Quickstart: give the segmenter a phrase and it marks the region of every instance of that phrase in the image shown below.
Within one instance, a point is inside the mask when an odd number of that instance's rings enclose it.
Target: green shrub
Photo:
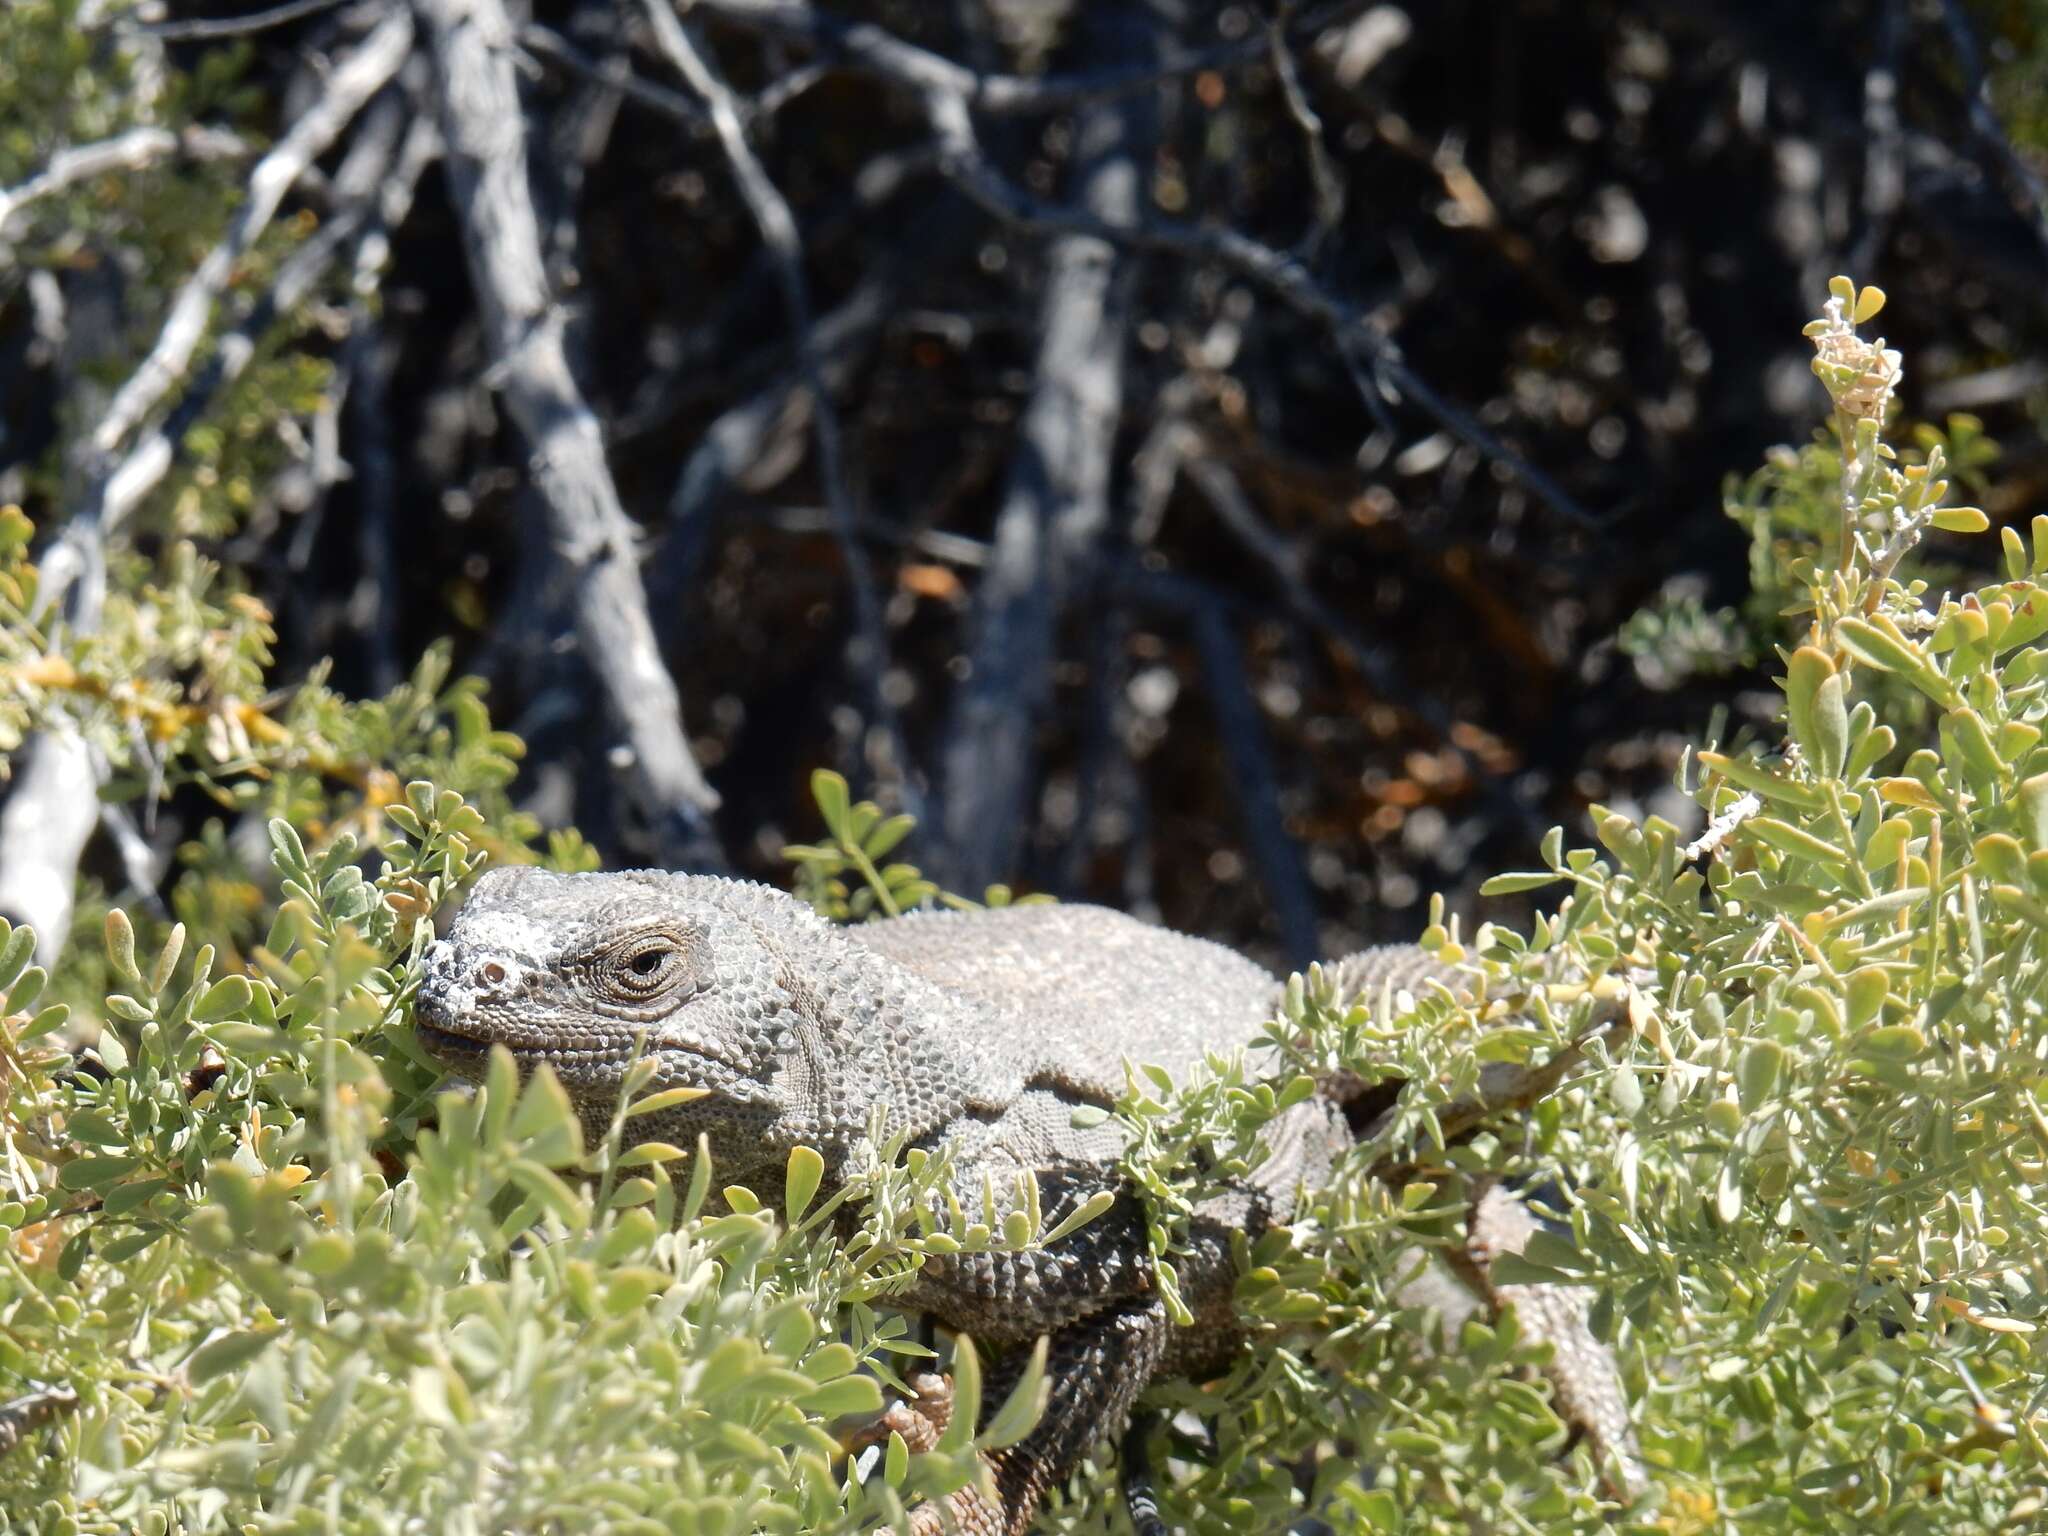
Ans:
[[[1683,783],[1713,819],[1702,837],[1596,810],[1597,849],[1545,841],[1542,870],[1497,878],[1493,891],[1565,889],[1527,932],[1438,921],[1424,941],[1485,981],[1479,1001],[1394,995],[1339,1015],[1314,972],[1292,988],[1262,1079],[1239,1057],[1178,1083],[1140,1072],[1121,1108],[1166,1284],[1185,1204],[1309,1073],[1337,1067],[1403,1084],[1387,1127],[1246,1260],[1240,1311],[1259,1344],[1223,1382],[1160,1388],[1154,1405],[1201,1413],[1214,1443],[1169,1445],[1168,1514],[1194,1531],[1276,1529],[1313,1511],[1340,1531],[1606,1530],[1598,1473],[1530,1377],[1510,1316],[1425,1349],[1428,1320],[1393,1297],[1417,1246],[1451,1242],[1473,1176],[1567,1174],[1560,1226],[1501,1276],[1584,1285],[1624,1364],[1661,1490],[1631,1517],[1645,1530],[2020,1530],[2038,1525],[2048,1448],[2041,1416],[2044,927],[2048,909],[2048,518],[2002,538],[2008,578],[1930,608],[1910,562],[1928,527],[1981,528],[1983,514],[1943,505],[1948,441],[1903,464],[1879,433],[1896,357],[1854,338],[1882,298],[1838,282],[1816,365],[1837,404],[1835,438],[1779,465],[1793,479],[1833,468],[1837,516],[1811,517],[1812,495],[1742,502],[1803,629],[1783,646],[1786,740],[1695,754]],[[738,1189],[707,1209],[716,1174],[701,1155],[635,1141],[633,1103],[588,1147],[554,1080],[500,1068],[474,1096],[446,1093],[409,1034],[408,990],[434,914],[489,857],[590,864],[575,838],[538,839],[503,795],[517,749],[436,656],[388,699],[350,703],[312,681],[278,700],[266,694],[267,616],[185,548],[124,581],[99,636],[55,649],[35,627],[26,520],[0,517],[0,731],[11,746],[63,705],[138,788],[130,721],[147,721],[163,782],[203,787],[231,817],[268,817],[271,870],[252,877],[217,826],[187,850],[171,927],[107,913],[103,945],[67,972],[77,1019],[44,1002],[25,931],[0,936],[0,1402],[0,1505],[16,1528],[51,1530],[831,1531],[856,1529],[972,1475],[971,1412],[935,1454],[847,1465],[834,1434],[925,1351],[886,1301],[934,1244],[1032,1245],[1048,1234],[933,1222],[945,1159],[889,1156],[827,1203],[801,1150],[780,1213]],[[908,831],[820,779],[829,842],[795,851],[809,897],[845,918],[934,898],[914,868],[884,862]],[[1573,1050],[1583,1067],[1525,1114],[1447,1136],[1445,1120],[1488,1062],[1543,1062]],[[1048,1517],[1061,1530],[1121,1528],[1111,1500],[1094,1496]],[[1019,1434],[1035,1405],[1030,1378],[984,1429],[984,1444]],[[970,1404],[978,1372],[967,1351],[954,1364]]]

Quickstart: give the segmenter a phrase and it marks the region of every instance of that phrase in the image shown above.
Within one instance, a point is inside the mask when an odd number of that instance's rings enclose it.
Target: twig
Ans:
[[[411,44],[411,22],[398,11],[379,24],[332,72],[320,97],[252,171],[246,203],[232,226],[179,292],[154,348],[120,390],[86,444],[87,479],[84,500],[43,562],[39,612],[65,594],[67,620],[75,634],[96,629],[104,596],[105,541],[169,466],[175,439],[167,428],[158,429],[118,465],[115,456],[130,432],[163,401],[184,374],[238,262],[268,224],[289,187],[366,101],[398,70]],[[99,763],[70,725],[55,725],[41,735],[0,819],[0,912],[37,927],[39,956],[53,960],[66,940],[78,863],[98,817]],[[309,284],[317,270],[308,258],[298,269]],[[228,367],[226,348],[216,369]]]
[[[749,143],[736,97],[665,0],[643,0],[659,48],[706,105],[718,140],[773,265],[804,382],[811,399],[811,420],[825,500],[839,527],[838,541],[851,589],[857,642],[848,661],[870,688],[870,707],[886,741],[904,810],[915,817],[922,812],[897,714],[882,685],[889,668],[888,642],[870,563],[855,530],[855,516],[847,483],[838,418],[820,360],[799,231],[793,212]]]
[[[803,414],[820,408],[801,369],[794,369],[725,410],[704,430],[686,461],[668,501],[664,522],[667,533],[649,572],[650,594],[658,611],[668,616],[663,627],[673,643],[688,595],[695,590],[697,573],[711,543],[711,526],[720,501],[730,485],[747,483],[801,425]],[[811,348],[825,388],[834,398],[866,356],[900,294],[900,277],[892,271],[866,277],[845,301],[814,324]]]
[[[1306,551],[1267,528],[1228,465],[1212,455],[1191,451],[1184,458],[1185,472],[1229,529],[1274,577],[1288,610],[1342,652],[1378,695],[1418,718],[1456,759],[1501,823],[1533,835],[1541,830],[1530,807],[1517,800],[1505,785],[1456,740],[1452,715],[1435,697],[1408,684],[1384,650],[1312,591]]]
[[[163,41],[193,41],[242,36],[283,25],[336,7],[344,0],[287,0],[283,4],[261,11],[238,16],[144,23],[122,22],[120,30],[134,34],[145,35]]]
[[[30,204],[111,170],[139,170],[167,156],[180,145],[178,136],[160,127],[139,127],[102,142],[58,150],[46,168],[14,188],[0,190],[0,235],[17,212]]]
[[[862,50],[872,45],[896,45],[920,56],[914,70],[930,87],[957,97],[976,112],[996,117],[1038,115],[1141,92],[1162,82],[1210,70],[1225,70],[1267,57],[1270,41],[1256,30],[1240,40],[1203,49],[1167,51],[1154,62],[1071,74],[1020,75],[983,72],[908,44],[870,23],[850,23],[812,10],[803,0],[697,0],[700,8],[746,25],[771,27],[788,36],[830,48],[846,63],[860,65]],[[1372,0],[1339,0],[1293,18],[1289,30],[1310,37],[1361,13]]]
[[[416,117],[395,167],[378,191],[376,220],[358,238],[351,282],[350,330],[344,353],[350,385],[345,404],[353,445],[350,461],[357,513],[356,540],[360,570],[347,607],[351,626],[365,636],[371,692],[388,693],[402,677],[393,628],[396,621],[393,557],[395,474],[387,406],[390,361],[381,344],[382,328],[373,304],[390,251],[389,233],[402,225],[425,167],[440,154],[440,135],[429,116]]]
[[[403,116],[395,102],[389,114],[377,114],[345,158],[335,177],[336,205],[318,230],[280,263],[274,282],[259,296],[247,301],[235,326],[221,337],[211,360],[160,425],[141,436],[108,479],[102,511],[105,527],[118,528],[170,469],[187,433],[244,371],[278,318],[290,314],[329,272],[344,248],[357,239],[378,212],[385,181],[395,163],[397,132]],[[414,125],[404,171],[416,181],[438,142],[430,125]]]
[[[696,0],[701,8],[762,32],[832,50],[868,74],[912,92],[939,144],[941,174],[992,216],[1010,225],[1052,233],[1089,235],[1120,246],[1211,260],[1253,281],[1329,333],[1340,347],[1356,350],[1376,383],[1410,397],[1454,434],[1508,470],[1552,510],[1578,524],[1599,528],[1611,520],[1587,509],[1463,411],[1448,404],[1403,362],[1397,345],[1351,304],[1320,284],[1299,259],[1227,227],[1150,221],[1119,229],[1081,209],[1047,203],[1007,178],[987,159],[974,130],[968,89],[975,77],[956,64],[869,24],[845,24],[791,0]]]
[[[286,193],[361,107],[396,74],[412,43],[412,17],[402,9],[392,11],[328,77],[325,91],[251,172],[246,199],[226,235],[211,249],[179,291],[153,349],[120,390],[90,437],[92,452],[108,458],[183,377],[204,335],[212,311],[240,262],[268,226]]]
[[[932,561],[972,570],[985,569],[993,558],[991,548],[982,541],[937,529],[923,528],[907,529],[890,522],[870,517],[860,519],[856,526],[862,537],[925,556]],[[830,510],[822,507],[774,506],[763,508],[758,516],[763,525],[785,534],[836,534],[838,524]]]
[[[1281,806],[1279,779],[1273,767],[1259,707],[1247,681],[1228,606],[1215,592],[1185,577],[1131,568],[1121,573],[1120,582],[1141,602],[1176,614],[1186,621],[1200,657],[1228,767],[1233,802],[1242,816],[1247,845],[1278,924],[1287,967],[1303,968],[1319,954],[1316,906],[1297,843],[1287,830]]]
[[[2048,189],[2013,146],[1999,123],[1990,99],[1989,82],[1973,28],[1961,0],[1942,0],[1942,12],[1958,67],[1961,71],[1971,128],[2029,200],[2036,236],[2048,244]]]
[[[683,729],[679,694],[657,648],[639,575],[634,535],[607,465],[599,424],[568,367],[561,315],[546,284],[538,224],[528,181],[524,128],[509,46],[515,34],[500,0],[413,0],[431,44],[450,187],[490,345],[497,387],[533,454],[531,466],[553,544],[574,578],[574,608],[580,648],[622,730],[636,802],[652,828],[659,856],[674,864],[722,864],[707,818],[719,801],[693,757]]]
[[[708,133],[712,128],[706,111],[685,95],[639,76],[621,61],[596,61],[560,34],[538,23],[527,23],[519,29],[518,44],[530,53],[558,65],[572,73],[690,126],[696,133]]]
[[[1308,151],[1316,208],[1314,223],[1300,245],[1304,254],[1312,258],[1327,238],[1335,232],[1342,219],[1346,200],[1344,179],[1328,149],[1322,122],[1310,103],[1289,36],[1289,26],[1298,7],[1298,0],[1281,0],[1266,28],[1270,54],[1287,110],[1300,129]]]

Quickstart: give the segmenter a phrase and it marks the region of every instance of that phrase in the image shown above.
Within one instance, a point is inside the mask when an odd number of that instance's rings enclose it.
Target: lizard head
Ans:
[[[746,1163],[773,1129],[782,1109],[781,1066],[795,1048],[800,1001],[780,983],[786,967],[769,934],[818,924],[807,908],[778,892],[723,880],[653,871],[565,875],[519,867],[485,873],[444,937],[426,952],[415,1009],[419,1040],[458,1077],[481,1078],[492,1045],[504,1045],[525,1068],[547,1061],[570,1094],[587,1126],[603,1127],[615,1110],[626,1070],[636,1054],[657,1064],[650,1090],[686,1086],[707,1090],[703,1097],[635,1125],[636,1132],[688,1143],[708,1131],[721,1161]]]

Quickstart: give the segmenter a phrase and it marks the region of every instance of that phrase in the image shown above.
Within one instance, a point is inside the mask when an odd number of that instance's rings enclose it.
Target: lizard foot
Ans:
[[[909,1512],[906,1536],[1006,1536],[1020,1528],[1001,1504],[990,1501],[978,1488],[971,1487],[955,1492],[939,1502],[921,1504]]]
[[[907,1378],[915,1398],[895,1400],[876,1421],[859,1429],[849,1440],[849,1449],[855,1452],[886,1442],[891,1432],[901,1435],[909,1452],[920,1454],[934,1449],[951,1420],[954,1402],[951,1376],[923,1371]]]

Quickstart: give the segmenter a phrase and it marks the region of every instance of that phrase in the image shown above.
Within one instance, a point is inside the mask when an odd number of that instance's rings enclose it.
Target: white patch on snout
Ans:
[[[527,968],[536,968],[549,947],[546,927],[528,917],[513,912],[485,912],[466,917],[461,926],[461,936],[467,949],[481,957],[495,958],[510,969],[515,960]]]

